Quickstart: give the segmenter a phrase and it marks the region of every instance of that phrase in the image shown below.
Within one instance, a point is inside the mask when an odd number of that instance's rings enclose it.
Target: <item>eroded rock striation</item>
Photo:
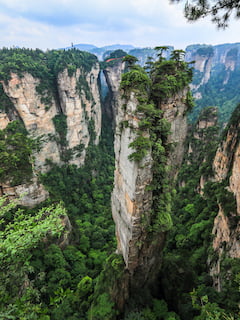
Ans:
[[[23,191],[26,195],[22,199],[24,205],[32,206],[44,200],[49,195],[38,181],[37,176],[41,173],[46,172],[49,168],[46,162],[47,159],[56,164],[60,165],[67,162],[79,166],[83,164],[85,159],[86,149],[91,139],[96,144],[98,143],[101,131],[101,110],[100,95],[98,85],[98,76],[100,71],[99,64],[95,63],[88,72],[78,67],[73,74],[69,75],[67,68],[58,73],[55,84],[57,90],[48,97],[48,104],[46,101],[46,93],[43,94],[39,93],[39,86],[43,80],[35,77],[31,73],[24,72],[21,76],[15,73],[11,73],[8,81],[1,81],[3,88],[3,92],[8,98],[12,105],[8,110],[1,110],[0,115],[0,126],[1,130],[5,129],[10,122],[14,120],[20,120],[24,125],[30,137],[34,139],[39,139],[39,148],[32,154],[33,180],[27,184],[15,186],[8,184],[6,180],[1,185],[2,194],[18,195]]]
[[[123,90],[119,93],[121,74],[124,69],[122,63],[118,63],[114,68],[110,68],[105,72],[110,89],[113,93],[113,101],[116,118],[116,123],[114,147],[115,151],[115,169],[114,188],[112,194],[112,212],[115,223],[118,248],[118,253],[123,255],[126,267],[124,280],[125,284],[120,291],[124,291],[126,299],[129,293],[134,294],[139,289],[144,287],[153,285],[157,274],[161,265],[161,253],[163,248],[167,230],[157,224],[153,207],[155,194],[152,187],[154,172],[154,161],[151,147],[147,150],[142,158],[138,160],[133,159],[134,148],[131,146],[139,136],[139,129],[141,132],[140,140],[148,141],[150,138],[150,130],[139,128],[146,115],[139,109],[140,101],[137,91],[133,90],[128,95],[123,95]],[[185,139],[187,130],[186,115],[187,107],[185,103],[186,91],[184,90],[165,101],[161,105],[163,117],[166,121],[170,123],[170,134],[168,137],[168,143],[176,146],[168,160],[168,164],[171,168],[168,172],[169,176],[174,177],[182,160],[183,154],[183,143]],[[121,298],[120,309],[124,303]],[[115,297],[118,306],[119,298]],[[111,76],[117,71],[117,75]]]
[[[214,286],[221,292],[221,262],[224,257],[233,258],[240,258],[240,243],[239,239],[240,225],[240,182],[239,175],[240,163],[239,159],[240,153],[239,130],[240,130],[239,121],[239,105],[233,114],[229,124],[224,133],[224,138],[217,151],[213,164],[215,175],[215,180],[224,186],[224,199],[219,199],[219,211],[214,221],[213,233],[214,237],[213,242],[213,248],[218,258],[211,262],[211,274],[214,279]]]

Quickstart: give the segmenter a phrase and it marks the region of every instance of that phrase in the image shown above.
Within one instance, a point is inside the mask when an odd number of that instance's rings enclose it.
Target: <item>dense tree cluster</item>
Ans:
[[[114,162],[113,135],[110,120],[104,117],[102,134],[98,147],[94,143],[94,123],[89,121],[91,137],[86,153],[85,165],[80,168],[66,163],[60,166],[48,161],[49,171],[40,176],[41,181],[49,192],[49,199],[37,207],[29,209],[18,206],[16,202],[9,202],[4,198],[0,200],[0,267],[2,276],[0,280],[0,319],[72,320],[87,319],[103,320],[120,318],[108,291],[121,281],[124,267],[121,256],[113,254],[116,247],[110,201],[113,179]],[[160,105],[181,90],[185,89],[192,77],[192,69],[183,59],[184,52],[180,50],[173,51],[169,60],[163,58],[167,47],[157,47],[157,61],[149,59],[145,69],[135,64],[137,59],[120,51],[110,55],[109,59],[124,60],[126,67],[121,84],[124,99],[128,99],[130,92],[134,92],[139,103],[137,112],[141,117],[135,139],[131,145],[132,151],[130,160],[140,162],[150,149],[153,157],[153,181],[150,187],[153,192],[153,208],[150,234],[169,231],[169,235],[163,258],[163,267],[157,283],[158,290],[152,295],[148,292],[139,293],[136,300],[131,300],[122,319],[127,320],[235,320],[239,319],[238,308],[239,296],[239,261],[225,257],[221,261],[221,277],[223,281],[223,290],[219,293],[212,288],[212,280],[208,273],[208,259],[215,259],[211,244],[211,229],[220,203],[229,217],[236,207],[235,197],[226,190],[227,180],[220,183],[212,181],[212,162],[218,141],[218,125],[197,131],[202,140],[196,138],[196,126],[189,135],[188,142],[194,152],[187,153],[178,177],[178,188],[174,190],[169,178],[168,157],[172,147],[168,142],[170,125],[163,117]],[[96,62],[96,57],[76,50],[43,52],[25,49],[3,49],[0,53],[0,79],[7,82],[10,72],[15,72],[21,77],[25,71],[40,79],[39,90],[45,100],[54,93],[54,77],[66,67],[71,77],[78,67],[89,71]],[[0,179],[15,184],[29,181],[32,175],[31,158],[33,151],[40,147],[40,141],[31,139],[20,121],[12,121],[5,129],[0,131]],[[61,219],[68,214],[74,231],[69,235],[70,245],[61,247],[58,242],[65,230]],[[58,115],[53,120],[64,149],[66,142],[66,117]],[[0,86],[0,109],[8,112],[12,107],[11,103]],[[239,122],[239,106],[233,115],[227,130]],[[208,107],[201,115],[202,119],[211,118],[216,110]],[[84,77],[79,81],[77,90],[89,93]],[[194,102],[189,90],[186,100],[190,110]],[[201,177],[208,181],[199,193],[199,181]],[[200,54],[211,54],[211,48],[206,48]],[[77,152],[81,152],[85,146],[79,144]],[[129,125],[127,121],[122,124],[123,128]],[[115,64],[114,60],[105,63]]]

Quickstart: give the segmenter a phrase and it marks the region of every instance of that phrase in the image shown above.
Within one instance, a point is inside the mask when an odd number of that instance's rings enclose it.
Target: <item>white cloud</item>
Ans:
[[[178,48],[185,48],[186,45],[194,43],[210,43],[214,44],[219,43],[240,41],[237,33],[239,22],[232,22],[230,28],[225,31],[217,31],[215,26],[207,20],[203,20],[193,24],[187,23],[183,15],[183,11],[182,5],[170,5],[168,0],[123,0],[119,1],[109,0],[23,0],[0,0],[0,21],[1,33],[0,46],[12,46],[39,47],[43,49],[50,48],[56,48],[70,46],[71,43],[92,43],[98,46],[114,43],[126,43],[133,44],[137,46],[152,46],[164,44],[174,45]]]

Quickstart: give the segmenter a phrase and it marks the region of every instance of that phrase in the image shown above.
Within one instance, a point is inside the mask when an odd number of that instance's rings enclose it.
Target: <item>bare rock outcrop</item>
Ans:
[[[101,131],[101,110],[100,95],[98,85],[98,77],[100,70],[99,65],[97,65],[87,74],[83,73],[81,69],[77,69],[75,74],[70,77],[66,69],[58,75],[58,89],[60,100],[60,104],[62,112],[66,117],[67,125],[67,134],[66,138],[68,143],[68,148],[73,149],[81,144],[84,146],[84,150],[80,156],[75,154],[70,162],[79,166],[83,164],[85,159],[86,149],[90,141],[90,136],[89,121],[93,121],[94,126],[93,128],[96,134],[95,143],[98,143]],[[84,90],[81,86],[81,81],[85,85]]]
[[[150,187],[153,180],[153,167],[152,148],[148,150],[140,161],[135,161],[131,157],[135,149],[129,145],[134,142],[138,136],[139,130],[141,131],[141,137],[148,140],[150,137],[150,133],[148,129],[140,129],[139,123],[145,116],[143,112],[139,111],[138,107],[140,103],[137,94],[134,90],[128,94],[124,96],[122,91],[119,92],[120,86],[121,75],[124,68],[124,64],[118,63],[113,68],[108,67],[105,73],[113,98],[113,108],[116,119],[114,148],[115,150],[115,165],[114,188],[112,194],[112,213],[116,228],[116,232],[118,249],[118,253],[123,255],[126,267],[124,277],[126,282],[122,287],[124,291],[124,296],[128,296],[125,291],[132,293],[141,288],[153,285],[156,279],[157,274],[161,265],[162,250],[165,242],[166,232],[165,230],[152,231],[154,223],[153,204],[153,189]],[[168,143],[175,145],[176,147],[170,157],[169,162],[170,169],[169,174],[174,177],[181,162],[183,157],[183,143],[185,139],[187,131],[186,114],[187,107],[185,103],[187,91],[183,91],[167,101],[161,106],[164,117],[171,125],[171,133],[168,138]],[[114,298],[120,310],[124,301],[119,302],[118,296]]]
[[[230,122],[230,124],[226,130],[224,139],[218,149],[214,161],[213,166],[215,174],[215,180],[220,183],[224,181],[226,182],[225,193],[229,195],[228,205],[232,205],[231,210],[227,212],[224,207],[224,203],[219,203],[219,211],[214,221],[213,233],[214,237],[213,242],[213,248],[217,256],[217,260],[211,262],[211,268],[210,272],[214,279],[216,288],[220,291],[221,289],[221,281],[220,272],[222,255],[231,258],[240,258],[240,242],[239,238],[240,226],[240,170],[240,160],[239,121],[238,112],[239,106],[235,111]]]
[[[71,152],[72,157],[68,162],[79,166],[83,165],[86,153],[86,149],[92,137],[94,143],[98,144],[101,131],[101,108],[100,95],[98,85],[98,77],[100,70],[98,62],[88,72],[84,72],[79,67],[74,74],[69,76],[67,68],[59,73],[56,84],[58,92],[49,96],[48,99],[51,102],[47,105],[38,89],[41,80],[33,76],[29,73],[23,73],[21,77],[15,73],[11,73],[8,81],[2,81],[3,90],[12,104],[12,108],[9,112],[0,111],[0,127],[3,131],[11,120],[20,119],[28,132],[29,136],[40,141],[39,149],[32,154],[33,164],[33,178],[32,183],[15,186],[0,183],[3,194],[9,194],[12,198],[13,194],[17,197],[21,191],[26,195],[22,199],[22,204],[30,207],[46,199],[48,194],[44,189],[42,185],[37,182],[37,176],[41,173],[46,172],[49,168],[46,164],[46,159],[59,165],[63,163],[63,153],[67,151]],[[62,146],[61,138],[54,122],[54,118],[60,115],[66,116],[66,144]]]
[[[29,134],[35,138],[41,137],[42,136],[47,137],[55,134],[55,128],[52,119],[58,112],[56,104],[53,99],[51,108],[47,109],[45,105],[41,102],[41,96],[37,93],[36,88],[39,84],[41,80],[34,78],[30,73],[25,73],[21,78],[16,74],[12,72],[10,80],[7,83],[3,82],[4,91],[13,103],[18,115],[23,122]],[[44,140],[41,145],[41,149],[36,156],[34,165],[36,171],[43,171],[45,170],[44,166],[46,158],[46,154],[53,162],[60,163],[60,153],[56,141],[45,139]]]

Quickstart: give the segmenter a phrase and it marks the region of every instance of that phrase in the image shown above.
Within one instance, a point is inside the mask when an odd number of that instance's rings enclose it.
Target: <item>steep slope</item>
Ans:
[[[26,205],[32,205],[42,201],[48,195],[37,181],[37,175],[50,169],[46,161],[58,164],[69,163],[79,166],[84,163],[86,149],[91,138],[97,144],[101,131],[101,111],[100,96],[98,85],[99,66],[95,57],[88,54],[73,51],[63,52],[50,52],[46,54],[23,49],[11,50],[7,51],[3,50],[1,54],[3,62],[1,66],[1,83],[3,89],[1,95],[2,106],[1,111],[1,130],[5,129],[10,122],[16,119],[23,123],[28,135],[38,142],[38,148],[34,150],[31,156],[33,167],[33,185],[15,186],[10,182],[2,180],[2,194],[9,193],[18,195],[24,191],[28,193],[29,197],[22,201]],[[16,66],[15,61],[25,60],[25,65],[19,64],[20,71]],[[10,65],[4,59],[12,60]],[[31,198],[36,200],[31,204]]]
[[[239,174],[239,163],[240,145],[239,136],[240,106],[238,106],[234,112],[227,127],[224,132],[222,141],[218,149],[213,163],[213,167],[215,175],[215,179],[221,186],[221,192],[218,198],[219,207],[219,211],[214,221],[213,233],[214,237],[213,242],[213,247],[215,254],[215,259],[210,260],[211,270],[211,274],[214,278],[214,284],[220,292],[224,286],[226,279],[225,280],[226,273],[231,272],[232,267],[231,263],[227,266],[225,262],[228,259],[240,258],[240,242],[239,237],[240,225],[239,221],[240,211],[240,197]]]
[[[239,89],[239,82],[240,50],[240,46],[239,42],[234,44],[224,44],[215,46],[207,45],[191,45],[186,48],[186,61],[195,61],[194,66],[194,74],[193,81],[191,86],[193,94],[196,99],[196,106],[191,117],[196,120],[197,116],[202,108],[210,106],[215,106],[219,108],[219,112],[220,122],[227,123],[235,107],[240,102]]]
[[[219,129],[217,123],[217,110],[212,106],[202,111],[198,121],[191,127],[187,139],[185,157],[178,179],[178,185],[173,208],[173,227],[169,235],[163,259],[163,267],[161,273],[161,287],[164,297],[172,309],[180,315],[181,319],[199,319],[203,319],[218,312],[220,317],[228,319],[232,317],[238,319],[239,313],[238,305],[239,301],[239,241],[238,236],[239,232],[238,193],[238,180],[239,106],[235,111],[229,124],[220,138],[219,145]]]
[[[183,157],[183,144],[187,130],[186,119],[187,104],[186,102],[188,89],[171,87],[171,98],[163,91],[159,98],[153,86],[151,100],[154,104],[149,102],[149,89],[153,80],[155,86],[155,71],[152,72],[152,81],[147,75],[140,67],[130,65],[128,71],[124,73],[120,84],[122,70],[127,68],[117,61],[115,66],[107,68],[105,72],[110,89],[113,93],[116,117],[115,144],[115,170],[114,187],[112,195],[112,212],[116,227],[116,233],[118,244],[118,253],[123,255],[125,263],[125,283],[116,295],[122,298],[124,290],[124,296],[133,296],[142,289],[153,286],[161,264],[161,256],[166,234],[171,226],[171,189],[173,185],[173,181]],[[171,60],[169,66],[172,77],[178,77],[179,61]],[[187,64],[181,63],[182,76],[187,82],[191,76]],[[165,67],[165,62],[156,65],[159,79],[162,71]],[[162,80],[158,80],[164,88],[165,74]],[[119,298],[115,296],[115,300],[119,308]],[[121,298],[121,308],[124,303]],[[171,148],[174,144],[177,148]]]

